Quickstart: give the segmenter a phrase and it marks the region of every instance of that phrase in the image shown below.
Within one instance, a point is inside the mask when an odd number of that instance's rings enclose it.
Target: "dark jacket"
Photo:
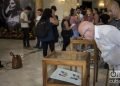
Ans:
[[[59,35],[57,27],[59,26],[57,25],[53,25],[53,27],[54,39],[55,42],[58,42]],[[56,15],[57,20],[58,18],[58,16]]]
[[[52,23],[51,24],[49,19],[48,27],[49,25],[50,29],[47,36],[43,38],[39,39],[43,42],[55,41],[53,40],[55,39],[54,36],[53,28],[54,30]]]
[[[72,37],[73,33],[72,29],[68,30],[62,30],[61,35],[63,38],[68,38]]]
[[[69,38],[73,36],[73,30],[72,29],[68,30],[65,28],[64,22],[67,21],[70,27],[70,22],[68,20],[64,19],[63,18],[61,25],[62,29],[61,36],[64,38]]]
[[[116,20],[118,19],[114,19],[112,20],[107,24],[112,25],[116,27],[118,27],[116,28],[120,30],[120,19]]]

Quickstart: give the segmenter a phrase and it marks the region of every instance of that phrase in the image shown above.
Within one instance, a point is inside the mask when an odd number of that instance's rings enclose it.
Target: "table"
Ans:
[[[82,75],[82,84],[79,86],[89,86],[89,82],[90,70],[90,64],[89,66],[90,60],[90,54],[88,52],[84,52],[68,51],[55,51],[57,52],[52,52],[51,54],[47,56],[42,60],[43,76],[43,86],[75,86],[75,85],[68,83],[63,83],[55,82],[55,80],[51,80],[49,77],[49,73],[50,73],[49,71],[50,67],[49,67],[50,65],[55,67],[54,68],[54,69],[58,68],[61,64],[63,66],[67,66],[71,67],[72,66],[77,67],[81,69],[81,73],[83,73],[79,75]]]
[[[91,62],[92,60],[94,65],[94,69],[93,76],[94,74],[93,79],[93,86],[95,86],[96,81],[97,83],[98,75],[98,66],[100,55],[99,56],[99,51],[96,44],[94,40],[80,39],[72,39],[70,44],[71,50],[76,50],[75,47],[75,46],[79,46],[77,47],[81,46],[81,49],[78,51],[86,51],[90,52],[88,50],[92,49],[88,47],[91,47],[91,45],[93,50],[91,56],[90,55]]]

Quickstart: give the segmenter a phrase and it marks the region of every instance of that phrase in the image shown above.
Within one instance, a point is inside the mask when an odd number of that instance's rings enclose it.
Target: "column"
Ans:
[[[36,0],[36,10],[39,8],[43,8],[43,0]]]

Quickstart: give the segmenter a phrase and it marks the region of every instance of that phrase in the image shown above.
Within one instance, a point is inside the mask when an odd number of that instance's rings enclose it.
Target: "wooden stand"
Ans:
[[[91,60],[92,62],[93,60],[94,68],[93,76],[94,74],[93,79],[93,86],[95,86],[96,81],[97,83],[98,75],[98,64],[100,55],[99,57],[99,51],[94,40],[92,41],[91,41],[84,39],[75,39],[71,40],[71,45],[70,43],[71,50],[75,50],[74,47],[77,46],[81,46],[81,51],[85,51],[88,50],[88,47],[93,47],[92,48],[93,49],[94,49],[93,53],[94,51],[94,55],[91,55],[91,58],[90,56]],[[91,49],[91,48],[90,48],[90,49]]]
[[[54,82],[54,81],[53,79],[51,83],[49,79],[49,73],[48,75],[49,71],[48,72],[49,67],[47,66],[51,65],[56,67],[54,68],[56,68],[61,65],[63,66],[67,66],[71,67],[72,66],[77,67],[82,69],[82,85],[79,86],[89,86],[90,67],[89,63],[90,59],[90,54],[86,52],[82,52],[70,51],[61,51],[57,52],[54,52],[52,53],[42,60],[43,68],[42,66],[43,70],[43,86],[75,86],[75,85],[68,83],[70,84],[66,83],[58,83]]]

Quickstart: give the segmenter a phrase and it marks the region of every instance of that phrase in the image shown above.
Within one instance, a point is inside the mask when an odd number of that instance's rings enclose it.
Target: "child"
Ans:
[[[62,34],[63,40],[63,46],[62,51],[66,51],[67,46],[70,44],[70,37],[72,37],[73,33],[72,29],[71,28],[69,20],[64,18],[62,21],[61,25],[62,29],[61,36]]]

